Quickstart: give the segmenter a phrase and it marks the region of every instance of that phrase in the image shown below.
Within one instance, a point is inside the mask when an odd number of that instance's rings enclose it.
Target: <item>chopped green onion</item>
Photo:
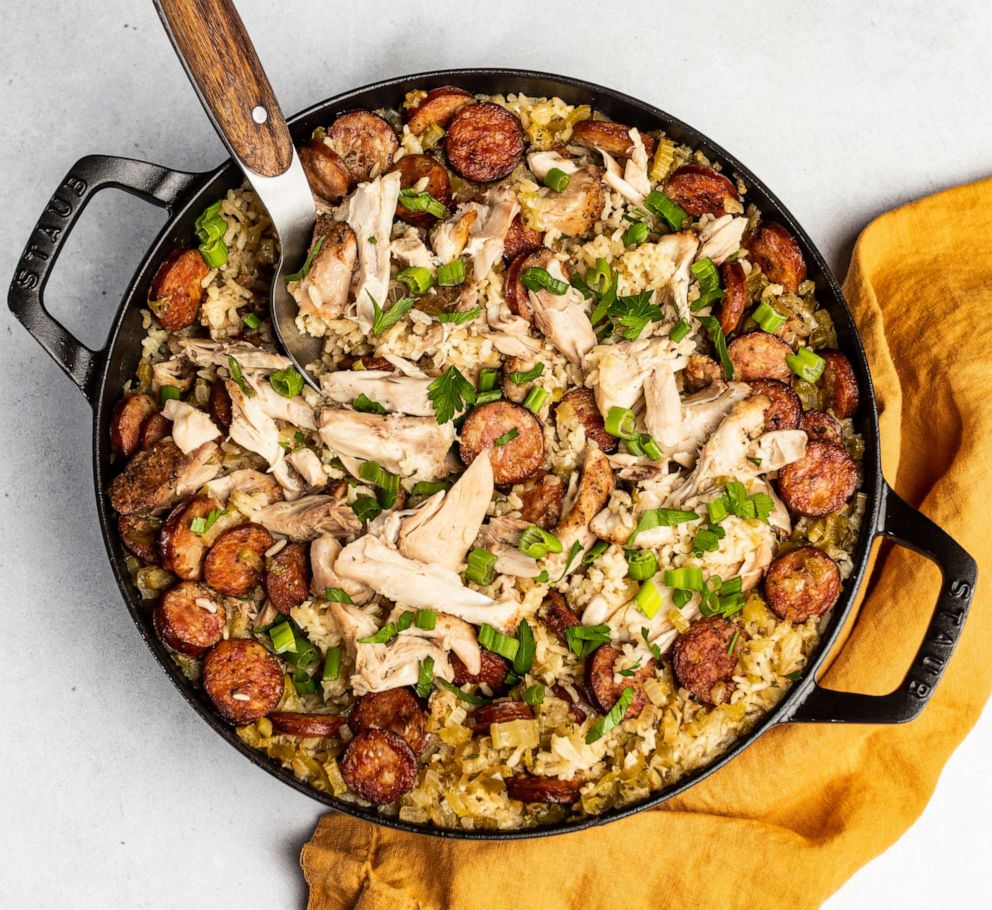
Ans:
[[[559,168],[555,167],[550,169],[543,180],[544,184],[555,192],[562,192],[567,188],[570,182],[570,175]]]
[[[516,655],[513,660],[513,671],[521,676],[530,671],[535,656],[536,646],[535,639],[532,628],[527,620],[521,620],[517,628],[517,640],[519,645]]]
[[[648,619],[652,619],[663,605],[663,600],[655,582],[652,578],[648,578],[641,586],[634,600],[636,604],[641,611]]]
[[[231,355],[227,355],[227,361],[228,367],[231,378],[238,386],[247,399],[255,396],[255,392],[247,383],[244,378],[239,362]]]
[[[422,630],[429,631],[434,630],[436,623],[436,611],[431,609],[421,608],[416,611],[414,622],[417,628]]]
[[[351,505],[353,511],[360,521],[365,522],[370,521],[377,517],[383,511],[376,499],[370,496],[358,496]]]
[[[198,222],[194,232],[202,244],[207,245],[221,239],[225,236],[227,228],[226,222],[221,216],[217,216],[201,223]]]
[[[568,289],[567,282],[554,278],[546,269],[538,267],[530,267],[525,269],[520,278],[521,283],[529,290],[537,292],[543,289],[554,295],[564,295]]]
[[[717,525],[727,517],[729,513],[728,506],[726,499],[721,496],[707,503],[707,509],[709,520],[712,525]]]
[[[686,522],[699,519],[697,512],[663,508],[647,510],[641,514],[634,531],[625,544],[630,547],[641,532],[660,527],[673,527]]]
[[[288,282],[304,278],[309,272],[314,258],[319,254],[324,242],[324,236],[320,236],[313,244],[307,255],[303,265],[299,271],[291,274],[284,275],[284,281]]]
[[[404,297],[397,301],[387,310],[383,310],[371,294],[367,291],[369,298],[372,303],[374,315],[371,330],[374,337],[381,334],[397,322],[414,306],[414,300],[410,297]]]
[[[704,257],[691,265],[690,270],[699,282],[700,296],[692,305],[693,311],[709,306],[723,298],[725,293],[721,288],[719,275],[715,264],[708,258]]]
[[[557,553],[562,552],[563,547],[559,539],[549,532],[533,524],[527,527],[521,536],[518,545],[519,550],[526,555],[536,559],[544,557],[548,552]]]
[[[257,315],[253,313],[248,313],[243,318],[243,322],[250,330],[254,330],[258,329],[261,323]]]
[[[413,485],[411,492],[413,496],[429,496],[441,491],[449,489],[452,485],[452,481],[440,481],[436,482],[420,481]]]
[[[517,427],[513,427],[494,441],[494,447],[500,447],[505,445],[514,440],[519,435],[519,431]]]
[[[510,374],[511,381],[515,384],[521,384],[533,381],[540,377],[543,373],[545,368],[545,364],[542,361],[527,371],[512,371]]]
[[[398,202],[409,212],[424,212],[440,219],[445,218],[448,212],[446,207],[438,200],[427,192],[417,192],[410,188],[400,189]]]
[[[503,399],[503,393],[501,389],[489,389],[491,390],[479,392],[476,395],[476,405],[482,405]]]
[[[314,678],[304,669],[296,669],[292,675],[292,681],[295,689],[298,695],[306,695],[316,693],[316,684]]]
[[[642,244],[647,240],[649,233],[649,227],[645,222],[635,221],[628,226],[622,237],[623,243],[627,246],[637,247]]]
[[[434,279],[431,273],[427,268],[421,267],[408,267],[399,271],[396,276],[396,280],[406,285],[409,292],[421,295],[427,292],[433,285]]]
[[[354,601],[348,593],[341,588],[333,587],[327,587],[324,591],[324,599],[329,602],[348,604],[353,605]]]
[[[288,652],[296,652],[297,648],[296,637],[291,626],[286,620],[268,630],[271,642],[276,653],[280,654]]]
[[[477,388],[479,392],[484,392],[496,389],[499,378],[499,368],[491,368],[487,367],[480,370],[478,384]]]
[[[523,694],[523,698],[524,702],[532,707],[536,707],[543,703],[545,696],[545,686],[542,684],[534,684],[526,689]]]
[[[648,211],[665,222],[673,231],[680,231],[689,221],[689,215],[671,199],[661,191],[654,190],[645,197],[644,204]]]
[[[539,412],[549,397],[549,393],[544,388],[537,386],[533,386],[529,391],[523,402],[523,406],[535,414]]]
[[[688,590],[676,589],[673,594],[673,602],[677,608],[681,609],[683,607],[693,598],[693,592]]]
[[[208,266],[212,269],[218,269],[223,267],[227,263],[228,257],[228,249],[225,243],[222,239],[217,239],[207,244],[201,244],[198,249]]]
[[[436,677],[435,682],[442,687],[456,695],[460,699],[474,706],[479,706],[489,704],[491,700],[481,696],[465,692],[453,684],[440,677]]]
[[[715,525],[713,528],[699,528],[696,533],[693,542],[693,550],[699,555],[705,552],[716,552],[719,548],[719,542],[725,535],[723,529]]]
[[[269,378],[270,385],[281,396],[287,398],[294,398],[302,392],[304,380],[301,374],[292,366],[284,370],[273,372]]]
[[[368,644],[384,644],[389,642],[401,632],[409,629],[412,624],[415,615],[413,611],[405,611],[396,622],[389,622],[373,635],[365,638],[358,639],[359,643]]]
[[[627,550],[625,554],[628,565],[628,577],[638,581],[644,581],[654,576],[657,571],[657,560],[655,554],[648,550]]]
[[[495,576],[495,567],[497,560],[497,556],[489,550],[482,548],[475,548],[468,554],[465,575],[466,579],[482,586],[486,586],[492,583]]]
[[[595,326],[605,319],[617,301],[617,297],[619,277],[619,272],[612,273],[610,282],[597,303],[590,316],[590,323]]]
[[[634,691],[632,687],[626,686],[613,706],[608,713],[593,724],[586,736],[586,743],[591,744],[599,740],[608,732],[621,723],[634,698]]]
[[[479,629],[478,636],[478,641],[481,646],[499,655],[512,662],[518,653],[519,645],[518,640],[501,632],[490,625],[483,623]]]
[[[324,680],[334,680],[338,678],[340,670],[342,652],[341,645],[329,647],[325,655],[321,678]]]
[[[763,522],[768,523],[771,512],[774,510],[774,500],[767,494],[762,492],[758,492],[749,497],[749,501],[752,502],[755,508],[755,518]]]
[[[193,533],[202,534],[211,528],[222,515],[226,514],[227,509],[212,509],[209,513],[207,517],[198,517],[191,520],[190,525],[190,529]]]
[[[664,584],[669,587],[683,590],[698,591],[703,591],[703,578],[701,568],[693,566],[684,566],[680,568],[666,570],[664,574]]]
[[[583,555],[582,562],[583,565],[590,565],[609,548],[610,542],[606,540],[597,540],[589,550]]]
[[[636,457],[643,457],[645,453],[640,441],[640,435],[648,435],[646,434],[640,434],[637,438],[625,440],[624,443],[628,453]]]
[[[679,343],[688,335],[691,330],[691,325],[686,319],[680,318],[670,331],[669,336],[673,343]]]
[[[786,360],[788,365],[797,376],[810,383],[815,383],[823,374],[825,367],[825,360],[807,347],[802,347],[798,352],[787,355]]]
[[[427,699],[433,689],[434,673],[434,658],[429,656],[422,661],[418,662],[418,680],[415,689],[418,696],[422,699]]]
[[[223,200],[217,200],[205,209],[197,218],[194,225],[196,231],[204,224],[221,217],[220,212]]]
[[[611,637],[610,627],[604,624],[593,626],[577,625],[568,627],[565,631],[566,641],[570,650],[578,657],[588,656],[600,646],[609,642]]]
[[[585,280],[588,287],[595,293],[599,295],[605,294],[612,282],[613,274],[606,259],[597,257],[595,265],[585,276]]]
[[[439,323],[462,325],[472,321],[480,315],[482,308],[477,306],[468,310],[437,313],[436,317]]]
[[[173,385],[164,385],[160,387],[159,396],[160,404],[163,405],[168,400],[179,400],[181,396],[181,389]]]
[[[456,286],[461,284],[465,281],[466,275],[464,263],[461,259],[457,259],[439,266],[437,270],[437,282],[439,286]]]
[[[726,339],[719,322],[714,316],[699,316],[698,320],[710,336],[719,360],[723,368],[726,380],[732,380],[734,376],[734,369],[727,350]]]
[[[618,406],[611,406],[605,421],[605,429],[611,435],[626,440],[635,439],[637,435],[635,427],[635,414],[631,409]]]
[[[785,316],[778,312],[771,304],[766,301],[762,301],[753,313],[753,319],[765,332],[774,333],[784,325],[787,320]]]
[[[367,397],[364,393],[360,393],[352,403],[352,407],[357,411],[363,413],[373,413],[383,415],[387,413],[385,407]]]
[[[657,461],[661,459],[663,454],[657,443],[651,435],[646,434],[640,434],[637,441],[646,456],[653,461]]]

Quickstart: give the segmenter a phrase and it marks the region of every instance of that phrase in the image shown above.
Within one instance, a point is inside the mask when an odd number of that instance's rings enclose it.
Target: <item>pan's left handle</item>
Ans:
[[[71,168],[54,193],[34,228],[16,269],[8,295],[9,309],[82,391],[92,404],[96,393],[95,382],[105,349],[92,350],[77,339],[47,311],[44,301],[44,290],[56,261],[74,225],[90,200],[101,190],[109,188],[119,189],[166,209],[169,213],[184,200],[201,175],[185,173],[142,161],[112,156],[93,155],[81,159]]]

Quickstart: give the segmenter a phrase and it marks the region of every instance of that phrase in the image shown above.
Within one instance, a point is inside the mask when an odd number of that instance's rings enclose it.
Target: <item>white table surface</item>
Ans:
[[[5,310],[0,317],[0,422],[5,456],[0,467],[0,571],[5,645],[0,663],[0,905],[13,908],[303,907],[306,889],[296,859],[320,814],[320,806],[253,767],[196,718],[141,643],[116,590],[99,535],[92,491],[89,409],[77,391]],[[873,216],[908,200],[989,174],[992,125],[989,98],[991,8],[981,3],[651,3],[602,1],[583,19],[576,3],[488,2],[384,4],[242,0],[240,7],[285,110],[294,111],[349,87],[393,75],[455,65],[521,66],[573,74],[637,95],[690,122],[735,153],[780,194],[842,277],[857,233]],[[5,282],[46,199],[75,158],[95,152],[134,156],[189,170],[211,169],[224,155],[148,2],[5,3],[0,4],[3,214],[0,220],[0,278]],[[992,903],[987,857],[992,850],[992,788],[987,773],[992,721],[987,714],[947,767],[927,812],[901,841],[861,871],[824,905],[831,910],[876,906],[980,908]],[[130,197],[108,190],[91,206],[71,241],[47,296],[54,310],[88,341],[100,343],[124,284],[164,216]]]

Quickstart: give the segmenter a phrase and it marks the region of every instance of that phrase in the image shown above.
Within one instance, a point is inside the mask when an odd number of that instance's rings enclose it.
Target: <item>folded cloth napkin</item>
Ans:
[[[921,813],[951,752],[975,722],[992,688],[988,643],[992,638],[992,587],[981,581],[961,641],[931,701],[918,719],[903,726],[801,725],[775,727],[723,769],[663,806],[601,828],[544,839],[492,843],[447,841],[394,832],[339,814],[326,815],[300,857],[310,891],[309,910],[437,908],[629,908],[663,906],[667,909],[816,908],[858,868],[894,842]],[[992,463],[992,330],[992,179],[937,194],[879,217],[860,235],[845,288],[866,347],[879,400],[884,473],[900,494],[954,536],[984,567],[992,566],[992,535],[988,534],[987,473]],[[893,689],[909,665],[931,612],[940,577],[934,565],[902,548],[886,548],[879,554],[854,630],[821,681],[833,688],[877,694]]]

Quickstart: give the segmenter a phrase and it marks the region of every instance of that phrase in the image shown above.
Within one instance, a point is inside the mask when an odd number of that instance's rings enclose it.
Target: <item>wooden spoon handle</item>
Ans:
[[[241,162],[255,172],[270,177],[281,175],[290,168],[293,152],[292,141],[284,118],[252,43],[231,0],[154,0],[164,25],[191,79],[222,137]]]

